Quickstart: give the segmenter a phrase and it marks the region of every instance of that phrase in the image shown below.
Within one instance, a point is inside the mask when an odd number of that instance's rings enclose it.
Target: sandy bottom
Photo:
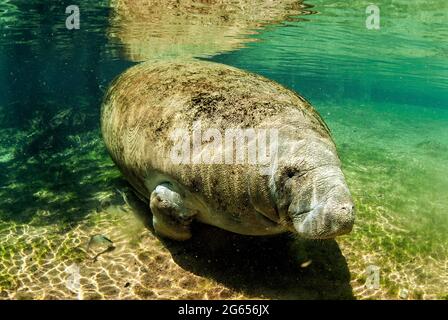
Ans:
[[[448,184],[446,173],[448,169],[448,113],[442,109],[405,105],[394,105],[383,101],[376,103],[363,103],[355,100],[337,104],[319,103],[318,108],[331,128],[338,147],[346,178],[356,203],[357,211],[357,221],[351,236],[340,239],[339,243],[348,263],[352,275],[354,295],[361,298],[448,299],[448,199],[446,195]],[[376,290],[365,290],[366,270],[372,265],[380,269],[380,288]]]
[[[147,222],[148,213],[142,205],[137,209],[126,204],[111,205],[101,210],[93,211],[86,219],[95,223],[82,223],[64,233],[56,228],[46,228],[44,234],[42,228],[22,226],[4,232],[0,235],[7,245],[9,258],[2,261],[2,271],[3,277],[1,297],[8,299],[217,299],[270,298],[300,299],[337,298],[348,299],[353,298],[348,268],[336,242],[332,241],[318,242],[299,242],[287,236],[269,238],[247,237],[232,234],[207,226],[195,225],[195,236],[192,241],[181,243],[158,239]],[[95,261],[95,255],[105,249],[100,246],[86,250],[91,235],[102,234],[114,242],[115,250],[101,254]],[[79,273],[79,288],[76,284],[77,269]],[[117,201],[121,195],[116,195]]]

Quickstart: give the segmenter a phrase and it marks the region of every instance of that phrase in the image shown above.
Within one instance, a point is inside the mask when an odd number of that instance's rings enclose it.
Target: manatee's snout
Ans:
[[[355,219],[355,208],[351,196],[346,188],[337,188],[329,198],[319,203],[309,211],[295,216],[293,220],[294,227],[300,237],[311,239],[326,239],[333,238],[340,235],[350,233],[353,227]]]

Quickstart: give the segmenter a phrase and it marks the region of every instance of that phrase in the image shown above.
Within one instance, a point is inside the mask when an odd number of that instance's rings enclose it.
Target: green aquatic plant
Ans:
[[[78,132],[82,131],[84,125],[86,120],[86,115],[81,112],[76,112],[72,109],[62,109],[54,115],[50,110],[44,111],[37,111],[30,121],[26,131],[29,132],[26,137],[16,150],[16,156],[37,157],[44,157],[62,149],[74,142],[68,139]]]
[[[17,6],[10,1],[11,0],[0,0],[0,31],[1,29],[13,25],[18,19],[18,10]]]

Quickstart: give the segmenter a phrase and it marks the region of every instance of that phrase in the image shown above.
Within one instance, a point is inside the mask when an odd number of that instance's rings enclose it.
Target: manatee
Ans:
[[[338,155],[328,127],[314,108],[301,96],[269,79],[228,66],[211,62],[191,60],[175,61],[142,64],[130,68],[112,82],[105,96],[101,110],[101,131],[109,154],[124,176],[141,198],[148,200],[155,232],[160,236],[178,240],[188,240],[192,235],[192,222],[206,223],[239,234],[265,236],[288,232],[309,239],[327,239],[351,232],[356,214],[353,201],[345,180]],[[255,145],[262,149],[255,149],[259,155],[264,147],[267,162],[251,156],[250,152]],[[227,141],[227,132],[243,132],[243,135],[231,135]],[[198,132],[209,132],[198,138]]]

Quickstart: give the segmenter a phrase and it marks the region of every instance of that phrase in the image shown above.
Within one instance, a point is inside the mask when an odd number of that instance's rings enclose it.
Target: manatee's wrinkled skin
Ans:
[[[267,235],[285,232],[293,232],[304,238],[319,239],[331,238],[351,231],[354,221],[354,206],[341,169],[335,146],[326,125],[309,103],[295,93],[268,79],[220,64],[192,60],[141,64],[131,68],[113,82],[104,100],[101,117],[102,134],[109,153],[125,177],[140,195],[149,200],[155,229],[160,235],[183,241],[190,237],[190,223],[195,220],[237,233],[251,235]],[[272,168],[271,175],[262,175],[259,166],[252,164],[177,164],[172,161],[171,153],[174,143],[171,134],[178,128],[192,129],[199,120],[203,128],[216,128],[222,131],[231,128],[270,128],[279,130],[278,162]]]

